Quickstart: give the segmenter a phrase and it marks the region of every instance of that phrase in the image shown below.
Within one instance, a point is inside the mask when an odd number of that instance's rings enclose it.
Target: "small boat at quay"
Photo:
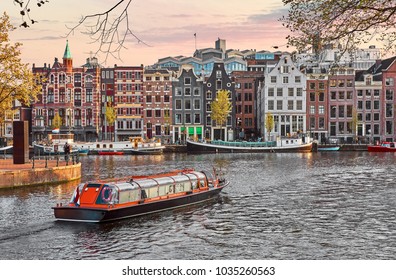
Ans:
[[[124,155],[124,152],[120,151],[98,151],[98,154],[101,155]]]
[[[242,142],[234,141],[234,142],[218,140],[207,142],[197,142],[187,138],[187,152],[192,153],[254,153],[277,152],[277,153],[284,152],[312,152],[312,142],[307,141],[309,138],[300,138],[286,137],[288,138],[283,138],[276,141],[262,142]]]
[[[396,142],[390,142],[386,141],[388,142],[383,142],[380,144],[372,145],[368,145],[367,148],[369,152],[396,152]]]
[[[182,170],[176,170],[166,173],[144,176],[134,176],[117,180],[109,181],[110,180],[83,183],[78,185],[75,190],[70,201],[67,205],[58,204],[52,208],[56,219],[63,221],[86,222],[104,222],[139,216],[200,203],[214,198],[230,183],[222,177],[214,169],[213,172],[205,171],[196,171],[193,169],[184,169]]]
[[[326,152],[339,151],[340,149],[340,147],[338,146],[333,146],[329,147],[323,146],[321,146],[317,148],[317,151],[320,152]]]

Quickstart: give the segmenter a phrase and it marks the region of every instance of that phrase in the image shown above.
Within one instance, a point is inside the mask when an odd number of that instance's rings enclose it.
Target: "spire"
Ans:
[[[65,51],[64,52],[63,59],[69,59],[73,58],[71,56],[70,50],[68,45],[68,41],[67,39]]]

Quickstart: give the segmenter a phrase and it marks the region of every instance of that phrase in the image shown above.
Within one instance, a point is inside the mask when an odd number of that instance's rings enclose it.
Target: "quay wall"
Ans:
[[[23,169],[19,170],[0,170],[0,188],[7,188],[27,186],[32,186],[49,184],[53,184],[71,181],[76,180],[81,178],[81,162],[73,165],[53,167],[47,168]]]

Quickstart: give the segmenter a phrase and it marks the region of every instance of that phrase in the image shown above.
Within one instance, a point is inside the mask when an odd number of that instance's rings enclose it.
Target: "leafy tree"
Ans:
[[[229,99],[229,91],[222,89],[217,92],[216,96],[216,100],[211,103],[211,109],[212,113],[211,116],[212,120],[216,121],[217,125],[220,125],[222,131],[223,126],[226,124],[227,118],[228,115],[231,110],[231,102]]]
[[[267,141],[271,140],[270,139],[270,134],[274,127],[275,123],[274,122],[274,118],[273,116],[270,112],[266,114],[265,121],[265,126],[268,134],[268,138]]]
[[[117,117],[116,110],[115,108],[111,106],[107,106],[105,112],[105,116],[107,124],[111,126],[113,125]],[[112,140],[112,136],[110,131],[111,138]]]
[[[27,64],[22,64],[20,56],[21,52],[20,51],[21,44],[19,43],[11,44],[9,37],[9,33],[15,29],[10,23],[8,15],[4,13],[0,18],[0,124],[4,119],[5,114],[13,109],[14,101],[17,100],[24,105],[29,106],[31,102],[35,100],[38,94],[41,93],[41,86],[36,81],[38,77],[33,74]]]
[[[394,29],[396,18],[396,2],[387,0],[283,0],[284,5],[289,7],[288,15],[280,19],[287,28],[291,30],[292,35],[288,36],[288,43],[300,50],[305,50],[311,45],[318,47],[331,43],[341,44],[341,50],[344,52],[352,52],[360,45],[368,42],[375,37],[382,42],[383,42],[386,50],[396,50],[396,30]]]
[[[60,113],[56,113],[54,116],[52,123],[51,129],[60,128],[63,122],[63,121],[60,115],[58,114]]]

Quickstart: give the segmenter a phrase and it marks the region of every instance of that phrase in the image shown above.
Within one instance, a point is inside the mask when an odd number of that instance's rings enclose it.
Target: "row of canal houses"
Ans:
[[[96,58],[88,58],[85,65],[74,67],[70,49],[67,42],[62,63],[57,59],[51,64],[40,67],[33,66],[33,72],[43,77],[43,92],[32,108],[32,141],[44,139],[52,130],[54,117],[57,113],[62,119],[61,133],[72,132],[76,141],[125,140],[132,136],[161,139],[163,143],[183,143],[187,137],[198,139],[218,139],[222,137],[226,140],[287,137],[302,133],[308,133],[320,142],[332,142],[351,143],[355,141],[367,142],[396,139],[395,124],[395,97],[396,57],[383,60],[373,59],[368,69],[358,69],[355,65],[332,68],[317,64],[302,63],[289,53],[226,50],[225,41],[218,39],[215,49],[198,49],[192,57],[170,57],[158,60],[157,64],[147,67],[141,66],[127,66],[101,67]],[[220,89],[229,90],[232,109],[224,126],[215,123],[211,118],[211,105]],[[115,107],[116,119],[114,123],[108,123],[105,114],[107,107]],[[266,131],[265,120],[269,112],[274,118],[275,126],[271,132]]]

